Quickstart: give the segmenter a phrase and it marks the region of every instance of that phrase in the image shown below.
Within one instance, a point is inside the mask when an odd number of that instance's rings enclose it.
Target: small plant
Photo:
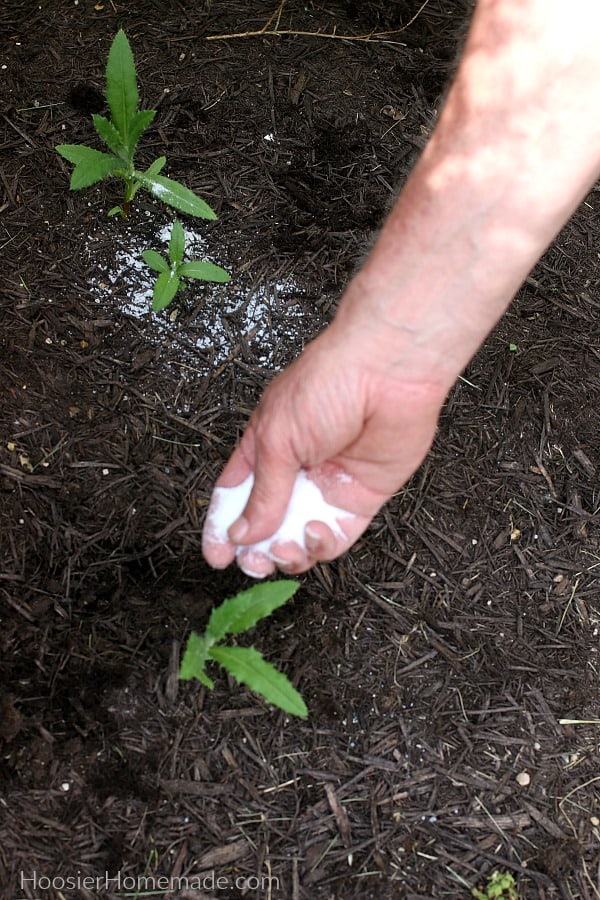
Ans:
[[[509,872],[494,871],[488,880],[487,886],[482,890],[476,888],[472,888],[472,896],[477,900],[519,900],[519,897],[513,875]]]
[[[197,679],[210,689],[215,686],[205,672],[206,663],[210,660],[218,662],[240,683],[245,684],[272,704],[293,715],[305,717],[309,714],[302,698],[284,674],[266,661],[257,649],[232,646],[224,646],[220,643],[226,635],[242,633],[254,626],[259,620],[267,616],[290,599],[299,587],[297,581],[282,580],[263,584],[258,584],[225,601],[212,611],[204,636],[191,632],[181,663],[179,679]]]
[[[112,43],[106,66],[106,97],[111,116],[110,120],[101,115],[93,114],[94,127],[110,151],[106,153],[84,145],[64,144],[56,147],[57,152],[75,166],[71,176],[70,189],[77,190],[88,187],[108,177],[119,177],[125,184],[123,202],[109,211],[109,216],[120,213],[123,218],[128,217],[132,200],[139,189],[144,187],[155,197],[182,212],[205,219],[216,219],[216,215],[208,204],[183,185],[160,174],[166,162],[166,156],[158,157],[143,173],[135,167],[134,156],[140,137],[154,119],[156,110],[138,109],[139,98],[134,58],[124,30],[119,30]]]
[[[211,263],[202,261],[195,261],[183,262],[185,247],[185,235],[183,227],[177,219],[172,228],[168,252],[168,261],[156,251],[149,249],[142,251],[142,257],[149,267],[158,273],[153,292],[152,310],[157,311],[164,309],[171,301],[182,285],[181,278],[189,278],[224,283],[230,281],[230,275],[221,267]]]

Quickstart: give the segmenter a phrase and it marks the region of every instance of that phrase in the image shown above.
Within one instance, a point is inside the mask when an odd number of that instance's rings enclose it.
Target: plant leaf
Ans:
[[[181,284],[178,274],[169,270],[161,273],[156,280],[153,293],[152,310],[159,311],[165,308],[172,300]]]
[[[119,156],[122,161],[128,163],[128,155],[119,131],[115,127],[106,117],[96,114],[92,116],[95,129],[100,136],[109,148],[115,155]]]
[[[154,160],[152,164],[148,168],[145,173],[145,174],[149,176],[159,174],[162,169],[166,163],[166,156],[162,156]]]
[[[139,110],[134,113],[129,123],[128,144],[131,160],[140,137],[153,120],[156,114],[156,110]]]
[[[189,636],[187,645],[182,659],[180,664],[179,679],[184,680],[195,678],[199,680],[211,689],[215,686],[212,681],[204,672],[211,644],[205,637],[200,635],[193,631]]]
[[[284,579],[266,583],[259,583],[229,599],[225,600],[221,605],[212,611],[206,630],[206,636],[215,643],[221,640],[225,635],[241,633],[252,627],[261,619],[267,616],[290,599],[299,587],[299,583],[293,580]]]
[[[141,255],[148,266],[156,272],[161,273],[170,271],[170,268],[166,260],[157,252],[151,249],[142,251]]]
[[[129,201],[133,200],[138,191],[142,187],[142,183],[133,179],[132,179],[130,188],[129,189]]]
[[[172,227],[171,235],[169,245],[169,256],[171,263],[182,263],[185,247],[185,235],[183,227],[179,221],[175,220]]]
[[[130,142],[130,126],[137,108],[139,100],[134,59],[129,43],[124,31],[120,29],[114,39],[109,52],[106,68],[106,96],[114,125],[120,134],[125,148],[131,153],[132,149]]]
[[[182,212],[201,218],[215,220],[217,216],[208,204],[190,190],[178,182],[164,176],[135,172],[135,177],[139,179],[146,188],[158,199]]]
[[[122,167],[122,161],[112,154],[108,154],[83,145],[64,144],[56,147],[57,152],[76,166],[71,175],[70,186],[71,190],[78,190],[89,186],[112,174],[116,174]]]
[[[272,704],[295,716],[307,717],[308,711],[302,698],[285,675],[264,659],[255,648],[212,646],[208,652],[208,656],[223,665],[238,682],[245,684]]]
[[[179,274],[186,277],[208,281],[224,283],[229,282],[231,278],[230,274],[224,269],[212,263],[200,261],[194,261],[182,264],[179,268]]]

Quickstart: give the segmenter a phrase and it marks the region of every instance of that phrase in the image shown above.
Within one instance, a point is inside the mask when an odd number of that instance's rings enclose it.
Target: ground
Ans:
[[[0,617],[0,897],[33,898],[149,896],[140,876],[186,877],[169,896],[184,898],[355,898],[468,897],[496,871],[511,873],[521,898],[599,898],[599,466],[600,405],[598,191],[591,193],[528,278],[515,303],[449,396],[433,451],[413,480],[391,501],[349,555],[303,576],[295,598],[247,638],[294,681],[311,710],[307,721],[289,718],[214,670],[215,691],[177,679],[178,662],[189,631],[204,628],[211,607],[250,583],[239,571],[211,572],[200,556],[201,525],[212,485],[267,381],[324,325],[432,128],[469,14],[468,3],[366,2],[284,2],[268,27],[292,34],[210,38],[262,29],[277,3],[119,0],[5,0],[0,11],[1,69],[0,141],[2,282],[0,289]],[[142,248],[159,249],[173,214],[140,191],[128,223],[105,215],[120,198],[114,180],[78,193],[68,192],[69,166],[53,149],[60,142],[97,144],[90,113],[104,109],[102,71],[117,27],[125,28],[135,54],[142,102],[158,113],[139,150],[143,164],[165,153],[170,174],[204,197],[219,214],[214,224],[182,217],[192,246],[232,273],[231,286],[192,285],[163,314],[148,314],[150,279],[138,260]]]

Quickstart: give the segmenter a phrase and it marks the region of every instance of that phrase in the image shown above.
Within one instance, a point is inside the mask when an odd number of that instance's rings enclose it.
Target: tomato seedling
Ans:
[[[182,184],[160,174],[166,163],[166,156],[159,157],[144,171],[137,170],[134,157],[141,136],[155,118],[156,110],[138,109],[139,98],[135,65],[130,45],[124,31],[120,29],[114,39],[108,56],[106,68],[106,98],[111,115],[110,119],[98,114],[93,115],[94,128],[107,146],[109,152],[100,151],[85,145],[63,144],[56,147],[57,152],[74,165],[69,187],[74,191],[88,187],[108,177],[116,177],[124,181],[124,195],[121,205],[112,208],[107,215],[119,214],[124,218],[128,218],[132,199],[142,186],[160,200],[184,213],[205,219],[217,219],[216,214],[207,203]]]
[[[173,224],[169,243],[168,256],[168,261],[159,253],[151,249],[144,250],[141,255],[148,266],[158,274],[153,290],[152,311],[158,311],[164,309],[171,301],[182,286],[182,278],[188,278],[221,283],[230,282],[230,275],[226,270],[215,264],[203,261],[194,261],[184,262],[185,244],[185,232],[180,222],[176,220]]]
[[[274,582],[259,584],[228,599],[212,611],[205,633],[201,635],[191,632],[180,666],[179,679],[197,679],[211,690],[215,685],[204,670],[209,659],[218,662],[240,683],[245,684],[272,704],[295,716],[307,717],[308,711],[303,699],[285,675],[264,659],[260,652],[252,647],[223,646],[221,642],[227,635],[238,634],[246,631],[290,599],[299,587],[297,582],[290,580],[282,580]]]

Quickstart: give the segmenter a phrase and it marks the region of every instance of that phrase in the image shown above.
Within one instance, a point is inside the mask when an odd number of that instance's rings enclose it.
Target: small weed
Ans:
[[[519,897],[513,875],[509,872],[494,871],[488,880],[487,884],[483,890],[476,888],[472,888],[471,894],[477,900],[519,900]]]
[[[179,675],[180,679],[196,678],[211,690],[215,685],[205,672],[206,663],[210,660],[218,662],[240,683],[245,684],[272,704],[295,716],[307,717],[308,711],[302,698],[284,674],[266,661],[256,649],[233,646],[224,646],[220,643],[226,635],[242,633],[254,626],[259,620],[267,616],[290,599],[299,587],[297,581],[281,580],[264,584],[259,584],[226,600],[212,611],[204,636],[191,632],[181,663]]]
[[[110,151],[104,152],[80,144],[63,144],[56,147],[57,152],[75,166],[71,176],[70,189],[77,190],[88,187],[108,177],[118,177],[125,185],[122,204],[111,209],[108,216],[119,214],[124,218],[128,218],[132,199],[142,186],[160,200],[184,213],[205,219],[216,219],[216,215],[208,204],[183,185],[160,174],[166,162],[166,156],[158,157],[143,173],[135,167],[134,157],[140,137],[155,118],[155,110],[138,109],[139,98],[134,58],[124,30],[119,30],[112,43],[106,66],[106,97],[111,116],[110,120],[99,114],[92,115],[94,127]]]
[[[153,292],[152,308],[155,312],[164,309],[171,301],[182,285],[182,278],[189,278],[224,283],[230,281],[230,275],[221,267],[211,263],[202,261],[183,262],[185,247],[185,235],[183,227],[180,222],[176,220],[172,228],[168,252],[168,261],[156,251],[149,249],[142,251],[142,256],[144,260],[151,269],[158,273]]]

